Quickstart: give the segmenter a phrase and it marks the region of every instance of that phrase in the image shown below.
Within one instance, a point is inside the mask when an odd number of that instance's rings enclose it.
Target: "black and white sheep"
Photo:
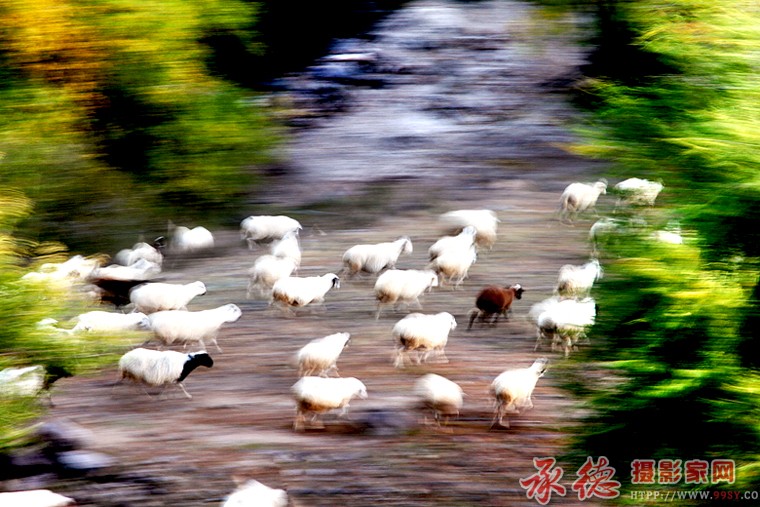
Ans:
[[[584,183],[576,182],[567,186],[560,197],[560,202],[559,217],[561,222],[566,223],[572,223],[577,217],[579,213],[589,210],[596,212],[595,206],[600,195],[606,194],[607,186],[607,181],[603,178],[594,183]]]
[[[411,254],[413,251],[413,246],[410,238],[405,236],[391,242],[386,242],[374,244],[363,244],[355,245],[344,252],[342,260],[345,269],[350,277],[360,272],[375,274],[380,272],[384,269],[393,269],[402,254]]]
[[[160,351],[143,348],[136,348],[124,354],[120,359],[118,365],[120,377],[116,384],[128,379],[138,383],[156,387],[176,384],[183,392],[187,398],[192,398],[182,383],[191,372],[200,366],[213,367],[213,359],[204,351],[187,354],[169,350]]]
[[[497,238],[498,224],[500,221],[494,211],[486,209],[465,209],[452,211],[442,214],[440,218],[442,222],[448,229],[461,230],[468,226],[474,227],[477,231],[476,238],[476,245],[489,249],[493,247]]]
[[[72,333],[83,331],[104,332],[113,332],[137,330],[150,330],[150,322],[146,314],[139,312],[124,314],[124,313],[95,310],[81,314],[75,318],[76,322],[75,326],[71,330]]]
[[[245,240],[248,244],[249,248],[253,249],[256,243],[274,240],[283,238],[289,232],[297,232],[301,230],[302,226],[298,221],[287,216],[281,215],[274,216],[270,215],[258,215],[245,218],[240,225],[241,240]]]
[[[330,378],[311,376],[304,376],[291,387],[296,403],[296,414],[293,427],[297,432],[305,429],[306,415],[312,414],[311,424],[315,425],[319,415],[337,409],[341,409],[340,417],[347,415],[350,401],[354,398],[367,399],[367,390],[365,385],[355,377],[337,378]]]
[[[435,314],[412,313],[403,318],[396,323],[392,331],[393,337],[397,347],[394,362],[394,367],[401,367],[410,362],[410,352],[417,352],[416,364],[427,361],[428,357],[433,353],[444,362],[448,362],[444,350],[448,340],[450,332],[456,328],[457,322],[453,316],[448,311]]]
[[[312,303],[323,303],[325,296],[330,289],[340,287],[340,278],[333,273],[328,273],[320,276],[304,277],[295,277],[291,276],[279,279],[273,286],[272,291],[272,303],[278,302],[288,307],[302,307]]]
[[[375,316],[378,320],[383,305],[393,304],[396,309],[400,303],[415,304],[417,308],[422,308],[418,298],[427,290],[439,285],[438,275],[433,270],[418,270],[410,269],[404,270],[393,269],[383,272],[377,279],[374,286],[375,296],[378,302]]]
[[[593,298],[575,299],[563,299],[559,297],[552,297],[534,305],[529,312],[529,318],[535,322],[537,327],[537,338],[534,350],[538,350],[541,346],[543,340],[548,339],[551,344],[552,351],[562,350],[567,358],[571,351],[577,347],[578,343],[586,337],[587,329],[593,325],[596,317],[596,304]]]
[[[470,330],[475,320],[479,319],[481,323],[486,321],[490,318],[489,325],[495,326],[500,315],[507,319],[513,302],[517,300],[521,299],[524,289],[520,284],[515,284],[509,287],[504,287],[493,285],[483,288],[476,297],[475,307],[468,313],[469,319],[468,330]]]
[[[337,361],[340,355],[349,342],[350,334],[345,332],[333,334],[313,340],[300,349],[296,355],[296,359],[299,368],[298,371],[299,376],[327,376],[329,372],[333,371],[338,375]]]
[[[265,485],[258,481],[251,479],[238,487],[227,497],[221,507],[287,507],[289,500],[285,490],[272,488]]]
[[[291,276],[296,270],[298,266],[298,262],[292,258],[288,257],[278,257],[274,255],[264,255],[257,258],[253,265],[248,272],[249,280],[247,290],[247,297],[250,298],[257,294],[260,296],[271,296],[272,289],[274,285],[278,280]]]
[[[463,405],[464,392],[458,384],[442,376],[430,373],[419,378],[415,383],[414,388],[414,392],[423,407],[433,412],[435,422],[440,428],[442,419],[444,424],[449,422],[449,418],[458,416]]]
[[[595,281],[603,278],[603,270],[598,259],[593,259],[582,265],[575,265],[567,264],[562,266],[559,271],[556,293],[564,297],[584,297],[588,296]]]
[[[165,345],[180,344],[185,346],[193,344],[205,349],[205,341],[210,340],[221,353],[221,349],[217,342],[218,333],[223,324],[237,321],[243,313],[238,306],[230,303],[211,309],[197,311],[171,310],[156,312],[149,315],[150,327],[155,338]]]
[[[180,284],[160,282],[150,282],[137,286],[131,290],[129,296],[131,301],[134,305],[134,311],[149,314],[160,311],[173,310],[186,310],[189,302],[197,296],[206,294],[206,287],[204,283],[200,281],[197,281],[185,284]]]
[[[656,199],[664,187],[662,183],[658,181],[654,181],[638,178],[629,178],[618,183],[614,186],[614,190],[619,196],[616,207],[627,205],[632,206],[653,206]]]
[[[533,408],[532,395],[539,378],[543,376],[548,366],[548,358],[539,358],[528,368],[506,370],[496,377],[490,387],[489,392],[494,398],[496,403],[495,416],[491,427],[499,426],[509,428],[509,423],[504,424],[503,419],[509,409],[518,414],[522,411]]]

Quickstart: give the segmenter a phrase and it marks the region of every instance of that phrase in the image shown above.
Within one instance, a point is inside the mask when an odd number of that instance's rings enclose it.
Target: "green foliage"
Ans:
[[[115,249],[131,245],[140,233],[161,234],[168,219],[203,219],[206,226],[222,223],[257,183],[257,168],[268,160],[279,133],[254,94],[215,76],[205,67],[211,51],[203,41],[212,34],[223,33],[256,52],[251,27],[255,22],[255,4],[237,0],[219,0],[198,3],[164,0],[137,2],[122,0],[97,1],[81,0],[26,2],[11,0],[0,4],[0,74],[7,78],[0,89],[4,113],[0,121],[0,149],[5,155],[0,166],[0,185],[23,189],[35,203],[36,212],[20,226],[23,233],[37,240],[63,240],[73,248]]]
[[[641,234],[621,233],[604,251],[605,277],[596,294],[600,312],[591,334],[593,361],[567,365],[568,385],[594,409],[582,426],[574,450],[580,460],[589,454],[608,456],[624,478],[629,470],[631,459],[735,459],[738,467],[735,489],[757,489],[760,485],[758,333],[752,329],[758,318],[758,280],[760,279],[760,92],[757,55],[760,54],[760,12],[752,1],[656,0],[598,2],[601,32],[596,40],[609,57],[609,47],[627,46],[618,56],[629,66],[624,70],[597,65],[610,62],[601,57],[579,88],[592,113],[589,123],[582,128],[583,142],[569,149],[614,163],[611,176],[619,179],[635,176],[664,181],[657,209],[638,213],[650,223]],[[648,235],[653,229],[676,219],[685,233],[683,246],[654,242]],[[638,53],[630,61],[620,55]]]

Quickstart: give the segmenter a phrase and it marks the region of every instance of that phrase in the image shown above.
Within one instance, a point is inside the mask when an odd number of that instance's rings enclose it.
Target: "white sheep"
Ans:
[[[298,239],[298,235],[297,231],[289,231],[280,239],[274,240],[270,248],[271,255],[280,258],[284,258],[293,260],[297,268],[300,265],[302,254]]]
[[[417,351],[416,363],[426,362],[431,352],[439,357],[442,362],[448,362],[444,349],[448,341],[450,332],[456,328],[457,323],[453,315],[447,312],[442,312],[437,314],[430,314],[412,313],[401,319],[395,324],[392,332],[394,340],[397,346],[394,362],[394,367],[400,367],[411,361],[409,356],[410,352]]]
[[[648,180],[639,178],[630,178],[620,182],[614,186],[614,190],[620,195],[616,206],[628,205],[641,206],[653,206],[657,197],[664,187],[661,182]]]
[[[533,409],[532,394],[539,378],[543,376],[548,366],[548,358],[537,358],[530,367],[526,368],[508,370],[503,372],[495,378],[490,387],[489,392],[494,397],[496,404],[495,416],[491,427],[499,426],[509,428],[509,423],[504,424],[503,419],[509,409],[519,414],[521,410]]]
[[[76,501],[72,498],[44,489],[6,492],[0,492],[0,505],[3,507],[67,507],[76,505]]]
[[[250,298],[256,293],[262,296],[271,294],[272,289],[275,283],[279,280],[290,276],[296,271],[298,264],[295,260],[289,257],[277,257],[273,255],[264,255],[257,258],[253,266],[248,270],[249,279],[247,291],[247,297]]]
[[[344,270],[348,271],[350,277],[360,272],[364,272],[374,274],[378,273],[384,269],[393,269],[402,254],[411,254],[413,251],[413,246],[410,238],[405,236],[398,239],[392,242],[386,242],[374,244],[363,244],[355,245],[344,252],[342,259]]]
[[[0,373],[0,396],[24,396],[28,397],[40,395],[44,395],[52,407],[53,404],[51,390],[53,383],[62,378],[72,377],[72,373],[63,367],[55,365],[48,365],[47,367],[39,365],[24,367],[11,367],[3,369]]]
[[[442,418],[445,424],[448,423],[449,418],[458,416],[463,405],[463,399],[464,393],[461,387],[456,383],[442,376],[430,373],[420,377],[415,383],[414,392],[424,407],[428,409],[432,410],[436,424],[440,427]]]
[[[437,273],[443,286],[444,283],[452,285],[454,289],[457,289],[468,275],[470,267],[477,261],[477,254],[474,246],[471,246],[464,250],[458,250],[452,249],[444,251],[434,258],[427,267]]]
[[[486,209],[473,210],[469,209],[452,211],[442,214],[440,218],[444,225],[451,229],[459,230],[469,226],[473,227],[477,230],[476,239],[477,245],[489,249],[495,244],[497,237],[498,224],[500,221],[494,211]]]
[[[130,300],[134,305],[134,311],[148,314],[160,311],[171,310],[186,310],[189,302],[197,296],[206,294],[206,287],[204,283],[200,281],[196,281],[185,284],[178,284],[159,282],[152,282],[139,285],[130,290],[129,296]]]
[[[572,299],[562,299],[558,297],[553,297],[536,304],[529,312],[529,316],[537,325],[537,339],[534,350],[538,350],[544,338],[549,340],[553,351],[562,349],[566,358],[580,341],[585,338],[587,329],[594,324],[596,316],[596,304],[593,298],[585,298],[580,300]]]
[[[445,236],[439,239],[429,247],[428,251],[429,259],[432,261],[441,254],[447,251],[466,251],[475,245],[477,230],[475,227],[467,225],[460,233],[454,236]]]
[[[150,322],[146,314],[140,312],[136,312],[127,314],[116,312],[110,312],[97,310],[81,314],[75,318],[76,324],[71,330],[72,333],[83,331],[104,332],[112,332],[136,330],[150,330]]]
[[[589,210],[596,212],[595,208],[599,195],[606,194],[607,186],[607,181],[603,178],[594,183],[573,183],[567,186],[561,195],[559,215],[560,221],[564,223],[572,223],[579,213]]]
[[[295,431],[302,431],[305,427],[305,420],[308,413],[312,414],[311,425],[315,424],[319,415],[335,409],[341,409],[340,417],[347,415],[350,401],[356,397],[363,399],[367,398],[367,388],[361,381],[354,377],[340,378],[330,378],[311,376],[304,376],[291,387],[296,401],[296,415],[293,427]]]
[[[213,367],[213,359],[204,351],[187,354],[169,350],[160,351],[143,348],[136,348],[124,354],[120,359],[118,365],[120,376],[117,384],[127,379],[150,386],[166,386],[170,384],[178,385],[187,398],[193,398],[185,389],[182,383],[189,374],[199,366]]]
[[[250,216],[241,221],[240,227],[241,239],[247,241],[249,248],[253,249],[255,244],[260,242],[283,238],[289,232],[293,231],[297,233],[302,227],[298,221],[289,217],[282,215],[273,216],[271,215],[260,215],[256,216]]]
[[[404,270],[393,269],[383,272],[378,278],[374,286],[375,296],[378,302],[375,318],[378,319],[383,305],[393,304],[396,309],[400,303],[415,304],[417,308],[421,308],[418,298],[427,290],[439,285],[438,275],[433,270],[418,270],[410,269]]]
[[[313,340],[300,349],[296,355],[296,359],[299,367],[298,372],[298,376],[326,376],[330,371],[334,371],[338,375],[337,361],[342,351],[347,345],[350,338],[350,334],[345,332],[333,334]]]
[[[323,303],[326,294],[331,288],[340,288],[340,280],[338,276],[333,273],[328,273],[321,276],[303,277],[295,277],[291,276],[279,279],[273,286],[272,291],[272,303],[278,302],[287,306],[285,307],[302,307],[312,303]]]
[[[238,306],[230,303],[216,308],[198,311],[175,310],[159,311],[149,315],[150,326],[155,338],[165,345],[182,344],[186,347],[189,344],[199,344],[201,348],[205,348],[205,340],[210,340],[221,353],[221,349],[217,342],[218,333],[223,324],[235,322],[241,317],[242,313]]]
[[[137,281],[146,281],[152,279],[162,272],[162,266],[146,259],[138,259],[136,262],[129,266],[114,264],[97,268],[92,272],[88,278],[89,281],[98,280]]]
[[[209,230],[201,226],[197,226],[191,229],[184,226],[174,226],[171,222],[169,227],[171,236],[170,250],[174,253],[183,255],[192,254],[196,254],[206,252],[214,248],[215,242],[213,235]]]
[[[113,259],[114,263],[125,266],[130,266],[134,264],[140,259],[144,259],[157,265],[162,266],[163,260],[164,236],[155,239],[152,244],[141,242],[136,243],[132,248],[119,250]]]
[[[38,269],[27,273],[21,277],[22,280],[34,283],[41,283],[55,288],[68,289],[85,282],[101,267],[101,259],[95,258],[86,258],[80,255],[75,255],[63,262],[57,263],[45,263],[40,265]]]
[[[556,293],[561,296],[570,297],[584,297],[588,296],[595,281],[603,278],[603,269],[597,259],[593,259],[581,266],[568,264],[562,266],[559,271]]]
[[[230,494],[223,503],[221,507],[287,507],[289,501],[286,491],[282,489],[275,489],[267,486],[255,480],[252,479],[247,481]]]

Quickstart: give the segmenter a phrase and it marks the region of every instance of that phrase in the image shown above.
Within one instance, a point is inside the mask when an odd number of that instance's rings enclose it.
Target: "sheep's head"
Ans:
[[[331,280],[331,288],[336,288],[336,289],[340,288],[340,278],[336,275],[333,273],[329,273],[325,275],[325,277]]]
[[[521,299],[522,293],[523,295],[524,290],[520,284],[516,284],[511,287],[510,288],[514,290],[515,298],[517,299]]]
[[[222,307],[226,316],[225,322],[234,322],[238,320],[242,315],[242,311],[237,305],[233,304],[228,304]]]
[[[543,375],[548,368],[548,364],[549,360],[545,356],[540,358],[536,359],[531,367],[532,370],[535,371],[538,377],[544,376]]]
[[[602,178],[595,183],[594,186],[601,194],[606,194],[607,187],[608,185],[607,180]]]
[[[401,253],[404,254],[411,254],[413,251],[413,246],[410,238],[406,236],[403,237],[399,239],[403,240],[402,245]]]

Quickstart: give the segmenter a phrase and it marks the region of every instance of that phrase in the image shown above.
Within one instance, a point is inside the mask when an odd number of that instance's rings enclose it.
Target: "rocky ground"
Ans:
[[[333,54],[368,54],[359,67],[334,66],[334,61],[283,81],[285,90],[271,97],[294,127],[294,137],[282,153],[282,167],[252,204],[251,210],[290,214],[302,222],[303,276],[339,271],[342,253],[353,244],[388,241],[405,234],[413,239],[414,253],[400,259],[398,268],[424,268],[427,249],[443,232],[437,215],[451,209],[490,208],[501,218],[498,240],[491,251],[483,251],[461,288],[439,287],[422,298],[424,313],[451,312],[459,323],[445,350],[450,362],[393,368],[391,328],[406,312],[387,311],[374,320],[373,276],[343,280],[340,289],[328,292],[324,308],[305,308],[292,317],[246,296],[247,270],[265,248],[249,252],[235,231],[218,231],[214,255],[169,263],[163,278],[175,282],[205,281],[209,292],[190,303],[191,311],[233,302],[244,311],[241,320],[224,328],[219,339],[223,352],[212,349],[214,368],[196,370],[185,383],[192,400],[172,391],[155,398],[128,384],[113,388],[116,366],[93,376],[60,380],[47,421],[75,425],[84,432],[81,448],[109,458],[85,475],[66,477],[37,476],[16,481],[16,487],[45,486],[77,499],[78,505],[117,506],[219,505],[238,479],[254,478],[271,486],[287,489],[293,506],[475,506],[534,505],[518,481],[534,473],[533,457],[561,456],[583,408],[559,388],[562,358],[543,349],[554,365],[537,384],[534,409],[511,419],[509,430],[492,431],[493,404],[487,392],[491,381],[504,369],[529,366],[534,359],[535,328],[525,318],[531,305],[551,295],[560,265],[584,263],[590,256],[586,239],[590,217],[569,228],[556,220],[557,198],[567,183],[603,176],[604,167],[569,154],[562,146],[574,139],[569,128],[578,121],[561,90],[583,57],[569,30],[578,20],[542,17],[534,8],[519,2],[454,2],[431,0],[414,2],[385,20],[368,40],[343,42]],[[293,354],[310,339],[341,331],[351,332],[351,342],[339,361],[341,375],[359,377],[368,387],[369,399],[352,402],[349,420],[325,418],[325,428],[296,433],[292,427],[295,406],[289,389],[298,378]],[[463,412],[444,430],[424,425],[410,388],[426,372],[436,372],[460,383],[466,394]],[[466,330],[466,316],[480,287],[489,284],[521,284],[527,289],[508,322]],[[565,466],[566,498],[554,496],[551,504],[584,504],[570,488],[577,469]]]

